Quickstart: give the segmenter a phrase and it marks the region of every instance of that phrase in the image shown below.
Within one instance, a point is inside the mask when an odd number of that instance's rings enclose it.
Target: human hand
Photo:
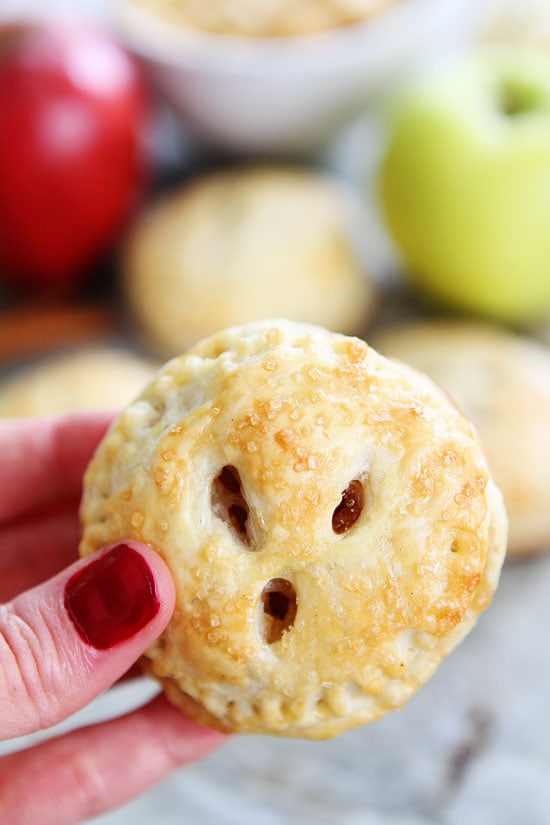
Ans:
[[[150,547],[133,542],[104,549],[86,559],[75,561],[79,536],[78,507],[83,471],[111,419],[105,414],[83,414],[46,419],[0,420],[0,741],[51,727],[86,705],[122,676],[166,626],[174,609],[174,585],[166,564]],[[144,707],[118,718],[83,728],[0,758],[0,822],[12,825],[71,825],[117,806],[164,778],[173,768],[197,760],[224,741],[224,736],[190,722],[161,695]]]

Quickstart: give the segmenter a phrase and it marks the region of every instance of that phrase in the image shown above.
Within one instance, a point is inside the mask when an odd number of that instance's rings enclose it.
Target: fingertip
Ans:
[[[82,641],[99,650],[110,649],[123,642],[133,640],[137,647],[149,643],[164,629],[173,612],[175,600],[175,587],[168,568],[161,558],[150,546],[130,541],[108,546],[90,556],[66,582],[64,594],[64,606],[71,621]]]
[[[19,595],[0,610],[0,639],[6,642],[0,648],[0,694],[7,691],[7,705],[0,716],[0,736],[13,737],[55,724],[89,702],[117,680],[163,632],[174,610],[175,588],[169,569],[152,547],[136,542],[125,542],[103,548],[40,585]]]

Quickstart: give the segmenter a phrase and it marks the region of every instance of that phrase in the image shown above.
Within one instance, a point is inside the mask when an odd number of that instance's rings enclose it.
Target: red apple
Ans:
[[[60,294],[72,291],[82,282],[87,268],[109,248],[144,185],[146,170],[143,136],[148,117],[147,92],[141,73],[130,55],[105,32],[89,26],[54,22],[5,28],[0,35],[0,279],[21,288]]]

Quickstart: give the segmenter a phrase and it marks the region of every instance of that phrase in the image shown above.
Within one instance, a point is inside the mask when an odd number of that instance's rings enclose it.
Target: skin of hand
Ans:
[[[174,609],[174,583],[166,565],[152,548],[132,541],[103,549],[87,559],[76,560],[79,535],[78,507],[84,470],[113,416],[95,413],[36,419],[0,419],[0,741],[49,728],[89,703],[123,676],[166,626]],[[196,761],[220,745],[227,737],[190,722],[161,695],[145,706],[120,717],[89,726],[0,757],[0,822],[13,825],[73,825],[124,803],[167,776],[174,768]]]

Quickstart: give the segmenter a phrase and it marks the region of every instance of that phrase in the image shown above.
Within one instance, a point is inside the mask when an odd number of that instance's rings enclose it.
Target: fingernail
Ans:
[[[106,649],[132,637],[153,619],[160,609],[160,605],[151,571],[142,555],[126,544],[120,544],[100,556],[70,578],[65,587],[64,601],[66,610],[80,636],[85,642],[98,649]]]

